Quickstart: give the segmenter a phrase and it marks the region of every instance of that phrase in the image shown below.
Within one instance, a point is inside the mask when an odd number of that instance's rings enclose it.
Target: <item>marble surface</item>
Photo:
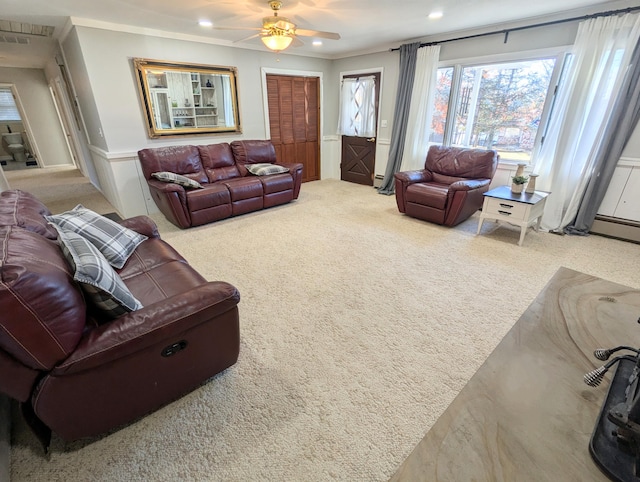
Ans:
[[[584,374],[604,364],[593,356],[593,349],[628,345],[640,347],[640,291],[561,267],[550,281],[393,476],[392,481],[566,481],[602,481],[609,480],[592,461],[588,448],[592,431],[614,371],[610,370],[599,387],[591,388],[583,382]]]

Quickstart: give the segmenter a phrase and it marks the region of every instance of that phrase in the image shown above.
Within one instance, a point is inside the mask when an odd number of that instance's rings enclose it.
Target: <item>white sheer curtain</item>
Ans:
[[[613,94],[619,89],[640,33],[640,15],[628,14],[620,17],[614,16],[591,19],[580,24],[572,52],[573,58],[557,95],[557,99],[544,143],[535,161],[533,172],[539,174],[537,188],[551,192],[546,205],[541,227],[551,231],[560,231],[574,219],[591,173],[602,134],[610,118],[615,98]]]
[[[233,110],[233,102],[232,98],[231,89],[230,78],[227,76],[221,76],[222,83],[223,99],[223,107],[225,126],[230,127],[235,125],[235,120]]]
[[[412,98],[410,109],[401,171],[423,169],[429,145],[428,141],[430,136],[437,81],[437,73],[440,49],[440,45],[420,47],[417,53],[416,67],[411,98]]]
[[[338,125],[338,134],[350,136],[371,137],[376,135],[375,94],[375,76],[365,76],[367,77],[352,78],[348,77],[342,79],[340,98],[340,105]]]

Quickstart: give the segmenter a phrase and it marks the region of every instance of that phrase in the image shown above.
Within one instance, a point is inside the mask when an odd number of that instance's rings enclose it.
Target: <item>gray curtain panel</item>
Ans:
[[[612,120],[608,125],[603,136],[603,141],[597,153],[595,167],[588,183],[575,219],[573,223],[565,228],[564,232],[568,234],[587,235],[592,226],[601,203],[605,195],[621,155],[640,118],[640,41],[636,46],[622,86],[618,93],[612,114]]]
[[[413,87],[417,57],[417,52],[420,47],[420,42],[409,44],[405,44],[400,47],[399,72],[399,76],[390,147],[389,157],[384,179],[377,191],[381,194],[392,195],[394,192],[394,174],[400,170],[402,160],[409,116],[412,91]]]

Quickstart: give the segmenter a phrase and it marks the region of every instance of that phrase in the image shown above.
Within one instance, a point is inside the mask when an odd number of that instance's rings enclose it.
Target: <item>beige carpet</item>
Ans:
[[[564,266],[638,288],[640,284],[640,245],[595,236],[575,237],[529,232],[522,247],[516,246],[520,229],[486,222],[481,235],[476,237],[477,215],[453,230],[399,215],[393,197],[378,195],[374,189],[331,179],[304,184],[299,200],[290,204],[184,231],[172,226],[160,215],[154,216],[164,237],[209,280],[225,280],[237,286],[241,294],[241,353],[237,364],[185,397],[131,425],[100,439],[67,444],[54,437],[50,457],[45,457],[34,438],[19,420],[13,423],[12,481],[310,481],[343,480],[383,481],[389,478],[558,268]]]
[[[81,204],[99,213],[104,214],[110,212],[116,212],[114,208],[98,190],[81,173],[78,169],[71,167],[59,167],[57,168],[41,169],[37,168],[22,170],[6,171],[5,176],[11,189],[21,189],[33,193],[54,213],[59,213],[74,208],[77,204]]]

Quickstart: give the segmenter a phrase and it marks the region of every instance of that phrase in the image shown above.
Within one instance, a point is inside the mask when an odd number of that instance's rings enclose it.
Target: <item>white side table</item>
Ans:
[[[521,246],[525,236],[527,228],[535,223],[535,231],[539,230],[542,215],[543,215],[546,198],[550,193],[542,191],[536,191],[530,194],[524,192],[520,194],[513,194],[509,186],[500,186],[485,193],[482,211],[480,216],[477,233],[479,234],[483,223],[485,219],[489,219],[506,222],[520,227],[521,231],[518,245]]]

